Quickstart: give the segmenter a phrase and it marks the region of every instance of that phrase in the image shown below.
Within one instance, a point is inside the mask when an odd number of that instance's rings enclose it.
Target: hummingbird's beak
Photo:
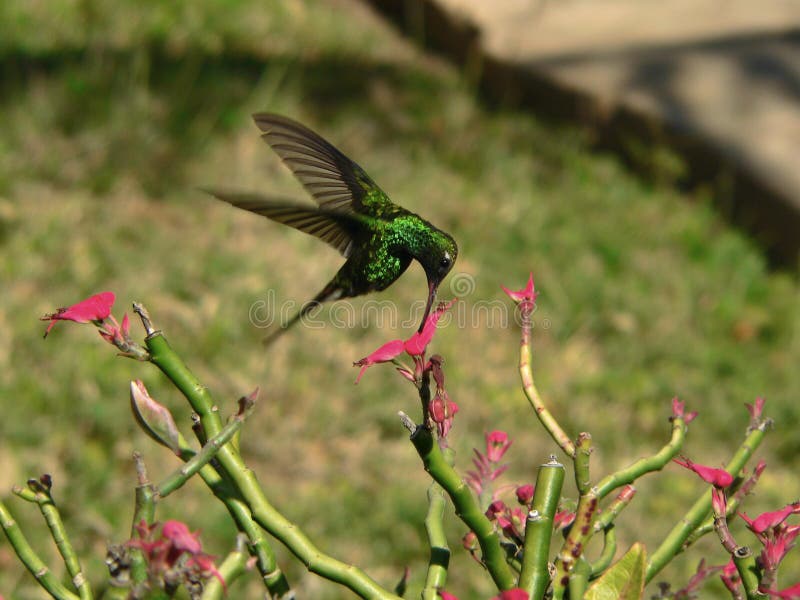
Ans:
[[[429,291],[426,308],[421,322],[419,327],[418,332],[421,333],[424,327],[433,305],[436,295],[438,286],[438,282],[434,280],[429,280],[428,284],[429,286]]]

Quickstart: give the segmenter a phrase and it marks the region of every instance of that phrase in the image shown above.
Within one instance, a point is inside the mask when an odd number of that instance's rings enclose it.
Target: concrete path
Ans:
[[[776,261],[795,267],[800,251],[800,1],[788,0],[512,0],[368,0],[372,4],[474,72],[486,94],[497,100],[527,105],[545,114],[580,121],[595,129],[600,143],[617,149],[635,165],[652,171],[662,170],[655,147],[669,147],[684,157],[686,170],[681,179],[689,183],[713,183],[716,200],[726,215],[752,232]]]

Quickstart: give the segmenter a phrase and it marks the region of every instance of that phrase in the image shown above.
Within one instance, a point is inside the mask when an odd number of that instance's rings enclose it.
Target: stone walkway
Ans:
[[[633,165],[657,173],[661,166],[655,147],[671,148],[684,158],[686,171],[680,179],[689,184],[713,184],[718,205],[726,216],[755,235],[773,260],[793,268],[800,255],[800,1],[791,0],[563,0],[368,0],[372,5],[473,73],[490,99],[528,106],[543,114],[581,122],[593,128],[601,145],[620,151]]]

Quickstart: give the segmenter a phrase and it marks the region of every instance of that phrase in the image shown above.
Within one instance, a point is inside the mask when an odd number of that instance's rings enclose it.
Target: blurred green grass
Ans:
[[[539,388],[569,431],[590,430],[596,443],[592,469],[599,475],[659,448],[668,434],[669,400],[676,394],[701,413],[690,432],[686,453],[696,461],[719,465],[731,454],[747,424],[743,404],[762,394],[777,425],[760,453],[770,465],[747,512],[771,509],[800,496],[796,476],[799,371],[798,288],[795,274],[769,271],[759,248],[716,216],[704,191],[685,193],[634,177],[612,156],[591,152],[584,131],[542,122],[520,111],[486,109],[456,70],[419,52],[359,4],[348,1],[146,3],[93,1],[49,3],[12,0],[0,4],[0,394],[3,410],[0,490],[46,471],[55,478],[55,494],[94,582],[103,580],[105,544],[128,536],[134,478],[130,453],[142,449],[155,480],[177,466],[135,428],[128,410],[127,381],[138,377],[187,424],[188,409],[154,370],[115,356],[88,327],[58,326],[45,343],[37,316],[106,288],[118,293],[118,316],[133,300],[142,301],[224,408],[258,384],[263,392],[257,413],[246,426],[242,446],[273,501],[328,552],[362,566],[386,585],[394,584],[406,564],[412,568],[412,593],[424,580],[425,477],[395,413],[416,410],[414,391],[388,368],[374,367],[355,388],[353,362],[390,338],[408,335],[397,327],[299,329],[266,352],[247,316],[251,306],[274,290],[279,300],[303,301],[318,291],[341,263],[336,254],[312,239],[207,199],[196,188],[213,185],[297,195],[304,193],[260,140],[248,114],[265,109],[291,115],[323,134],[366,168],[393,199],[454,234],[462,250],[454,273],[474,277],[475,290],[464,299],[467,312],[483,300],[505,301],[498,285],[521,286],[532,270],[539,288],[534,363]],[[543,437],[518,388],[515,328],[447,327],[437,335],[434,350],[445,357],[449,391],[461,407],[451,439],[462,470],[487,429],[504,428],[513,436],[508,482],[527,482],[554,447]],[[638,538],[654,546],[702,486],[673,467],[647,479],[620,526],[621,548]],[[224,554],[232,541],[228,518],[195,481],[159,507],[159,518],[178,516],[201,530],[211,553]],[[449,588],[465,599],[491,596],[485,577],[458,546],[462,528],[449,518],[454,557]],[[29,576],[22,573],[6,541],[0,541],[0,592],[9,598],[42,598]],[[304,597],[345,598],[343,590],[308,576],[281,551],[282,565]],[[405,307],[424,296],[425,276],[414,266],[403,279],[377,298]],[[12,507],[52,566],[59,565],[32,509],[12,500]],[[686,580],[701,554],[689,552],[663,573],[675,586]],[[724,560],[713,540],[699,546],[712,563]],[[233,592],[255,594],[253,585]]]

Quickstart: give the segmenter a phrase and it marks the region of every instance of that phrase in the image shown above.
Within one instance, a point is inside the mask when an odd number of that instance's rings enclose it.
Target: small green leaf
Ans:
[[[586,592],[585,600],[640,600],[643,594],[645,581],[646,557],[646,551],[643,545],[636,542],[630,549],[618,562],[613,565],[597,580],[591,586]]]

